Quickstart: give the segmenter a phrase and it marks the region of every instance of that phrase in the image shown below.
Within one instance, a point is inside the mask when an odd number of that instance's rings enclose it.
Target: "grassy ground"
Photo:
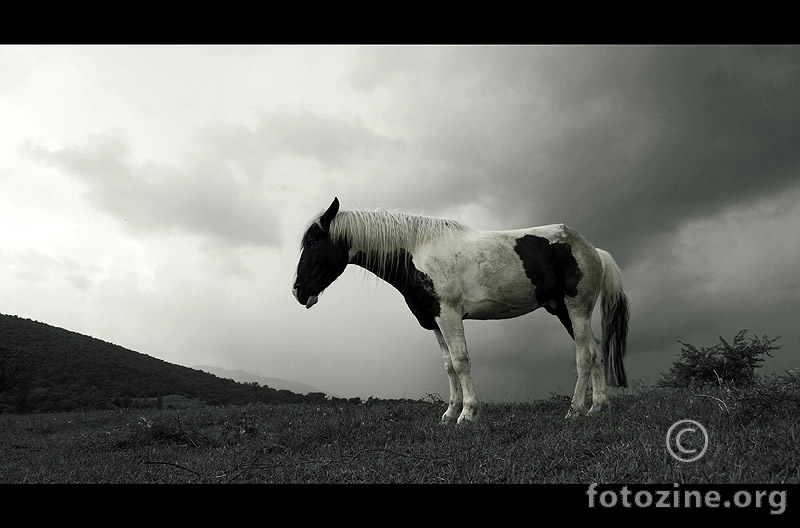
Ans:
[[[125,410],[32,415],[0,415],[0,483],[587,483],[800,483],[800,382],[791,374],[744,392],[712,386],[704,390],[642,389],[615,396],[612,409],[605,416],[564,420],[568,399],[560,396],[529,403],[485,403],[480,422],[469,426],[438,426],[438,418],[445,409],[440,401],[394,401],[366,404],[258,405],[160,410]],[[699,460],[687,463],[675,460],[665,446],[669,426],[681,419],[694,419],[708,430],[708,449]]]

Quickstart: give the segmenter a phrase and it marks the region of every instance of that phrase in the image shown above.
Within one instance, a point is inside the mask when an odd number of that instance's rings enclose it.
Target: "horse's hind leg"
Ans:
[[[569,410],[566,416],[568,418],[584,414],[587,412],[585,398],[587,385],[592,364],[590,357],[590,353],[587,346],[579,341],[576,335],[576,357],[577,379]]]
[[[609,403],[607,392],[607,386],[602,349],[598,340],[592,337],[590,345],[591,351],[591,355],[593,359],[591,372],[592,374],[592,405],[588,412],[589,415],[597,414],[607,408]]]
[[[576,364],[578,377],[567,417],[586,414],[586,390],[590,374],[592,378],[592,405],[588,413],[593,414],[601,410],[607,403],[606,383],[603,362],[603,356],[597,341],[593,336],[590,317],[576,310],[570,310],[570,318],[572,322],[576,347]]]
[[[463,405],[463,398],[461,386],[458,376],[454,370],[448,346],[440,330],[436,328],[434,331],[441,350],[449,382],[449,398],[448,407],[441,419],[441,423],[444,424],[455,422],[462,411]]]

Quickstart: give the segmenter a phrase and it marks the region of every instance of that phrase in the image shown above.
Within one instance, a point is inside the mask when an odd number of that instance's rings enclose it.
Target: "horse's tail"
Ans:
[[[627,378],[624,365],[624,357],[626,349],[629,315],[629,301],[622,288],[621,275],[620,269],[610,254],[604,250],[598,249],[603,271],[602,298],[602,312],[603,350],[606,378],[610,386],[615,386],[627,387]]]

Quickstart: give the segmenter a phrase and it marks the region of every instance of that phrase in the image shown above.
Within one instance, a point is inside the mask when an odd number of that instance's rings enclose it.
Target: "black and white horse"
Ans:
[[[463,324],[464,319],[501,319],[517,317],[542,307],[559,319],[576,344],[577,381],[567,417],[587,413],[585,395],[589,374],[592,378],[592,404],[588,414],[596,413],[608,405],[607,386],[628,386],[623,362],[628,327],[628,300],[622,289],[620,270],[609,253],[593,247],[573,229],[561,224],[506,231],[480,231],[451,220],[383,211],[340,211],[336,197],[327,210],[312,221],[303,236],[301,252],[292,293],[308,309],[316,303],[320,294],[351,264],[363,267],[395,287],[401,293],[422,328],[434,331],[442,352],[450,386],[449,407],[442,417],[442,423],[477,420],[479,405],[473,387]],[[602,295],[603,343],[594,338],[590,322],[594,306]]]

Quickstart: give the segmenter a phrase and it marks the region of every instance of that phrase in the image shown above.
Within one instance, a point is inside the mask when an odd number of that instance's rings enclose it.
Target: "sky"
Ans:
[[[759,372],[778,373],[798,367],[800,294],[800,46],[626,45],[446,46],[274,45],[252,46],[0,46],[0,311],[89,335],[182,366],[208,365],[304,383],[340,397],[447,398],[447,380],[434,333],[421,329],[395,289],[352,265],[308,311],[290,293],[303,228],[337,196],[343,209],[385,209],[452,218],[478,229],[509,229],[564,222],[616,258],[632,306],[626,367],[633,384],[652,386],[679,356],[682,342],[709,347],[746,329],[749,335],[779,337],[782,346]],[[574,344],[556,318],[541,310],[513,320],[464,322],[477,396],[488,401],[525,401],[573,392],[575,377]]]

